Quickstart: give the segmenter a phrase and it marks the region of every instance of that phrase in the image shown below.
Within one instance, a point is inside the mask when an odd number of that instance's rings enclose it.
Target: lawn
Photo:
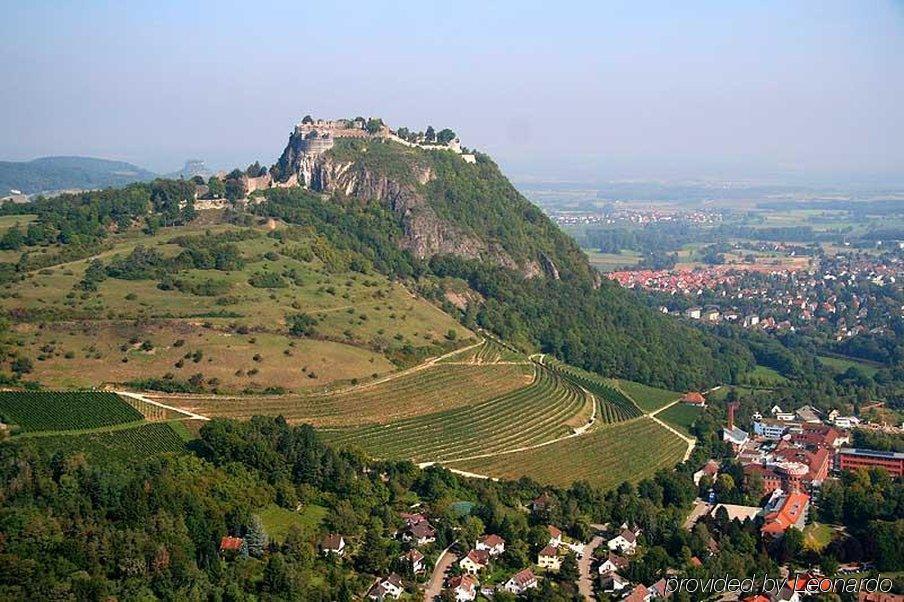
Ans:
[[[819,355],[818,359],[821,364],[829,368],[839,372],[843,372],[853,367],[862,370],[867,376],[872,377],[877,373],[879,368],[874,364],[852,358],[845,358],[837,356],[825,356]]]
[[[630,269],[634,267],[641,261],[642,257],[640,253],[632,251],[624,251],[620,253],[602,253],[598,251],[590,249],[584,249],[592,266],[601,272],[606,273],[616,271],[623,269]]]
[[[631,381],[616,379],[612,381],[642,409],[647,412],[652,412],[680,398],[682,394],[673,391],[652,387]]]
[[[297,527],[306,538],[315,534],[327,513],[327,508],[314,504],[309,504],[297,512],[274,505],[268,506],[258,513],[268,537],[277,544],[282,543],[292,527]]]
[[[681,432],[687,435],[691,435],[690,428],[693,423],[702,412],[701,408],[693,406],[687,404],[679,403],[657,414],[656,417],[671,425]]]
[[[834,531],[830,526],[819,523],[811,523],[804,528],[803,532],[805,549],[820,553],[832,540],[834,536]]]
[[[778,386],[787,382],[786,378],[773,369],[765,366],[757,365],[754,369],[741,376],[741,382],[747,383],[755,386],[768,387]]]
[[[566,487],[577,480],[584,480],[603,488],[613,488],[625,481],[637,482],[664,468],[671,468],[681,460],[687,448],[687,443],[648,417],[601,427],[585,435],[564,440],[555,444],[526,451],[473,460],[444,464],[449,467],[494,477],[516,479],[522,476],[528,476],[542,483]]]

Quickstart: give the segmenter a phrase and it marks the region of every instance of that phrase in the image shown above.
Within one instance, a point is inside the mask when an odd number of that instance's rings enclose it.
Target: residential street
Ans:
[[[602,535],[595,535],[585,547],[584,555],[578,562],[580,576],[578,582],[580,592],[586,601],[594,601],[593,584],[593,576],[591,572],[591,566],[595,549],[604,541]]]
[[[431,602],[437,598],[441,593],[444,579],[447,571],[452,564],[458,559],[457,554],[451,551],[451,545],[439,557],[434,567],[433,572],[427,584],[424,600],[427,602]]]

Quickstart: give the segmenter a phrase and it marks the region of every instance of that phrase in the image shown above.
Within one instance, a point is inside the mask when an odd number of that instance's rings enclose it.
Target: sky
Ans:
[[[177,170],[187,158],[200,158],[217,168],[276,161],[294,124],[307,113],[317,117],[380,116],[391,126],[453,128],[467,146],[488,152],[518,181],[682,180],[703,178],[904,182],[904,1],[575,2],[369,1],[216,2],[0,0],[0,160],[23,160],[50,155],[85,155],[130,161],[158,172]]]

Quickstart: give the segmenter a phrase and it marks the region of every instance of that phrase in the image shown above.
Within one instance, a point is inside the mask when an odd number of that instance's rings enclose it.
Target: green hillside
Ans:
[[[45,157],[24,162],[0,161],[0,197],[14,189],[29,194],[69,189],[93,189],[124,185],[132,182],[148,180],[154,177],[153,173],[129,163],[88,157],[61,156],[57,157]]]

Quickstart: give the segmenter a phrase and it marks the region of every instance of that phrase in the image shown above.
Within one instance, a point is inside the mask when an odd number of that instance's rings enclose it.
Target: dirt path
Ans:
[[[592,602],[595,598],[593,590],[593,576],[591,572],[591,568],[593,557],[593,553],[598,546],[602,543],[603,539],[602,535],[595,535],[587,545],[584,550],[584,554],[578,562],[579,574],[578,584],[580,593],[586,601]]]
[[[424,602],[432,602],[440,595],[445,577],[447,571],[458,558],[456,554],[450,550],[454,543],[442,552],[435,563],[434,568],[425,590]]]
[[[688,437],[657,417],[656,414],[657,414],[681,402],[681,400],[679,399],[663,406],[653,412],[646,415],[659,424],[683,440],[689,445],[683,457],[682,462],[687,461],[696,445],[696,439],[692,437]]]
[[[123,396],[128,397],[168,410],[183,414],[191,419],[209,421],[210,418],[190,411],[164,404],[151,399],[142,394],[124,391],[115,391],[116,394]]]

